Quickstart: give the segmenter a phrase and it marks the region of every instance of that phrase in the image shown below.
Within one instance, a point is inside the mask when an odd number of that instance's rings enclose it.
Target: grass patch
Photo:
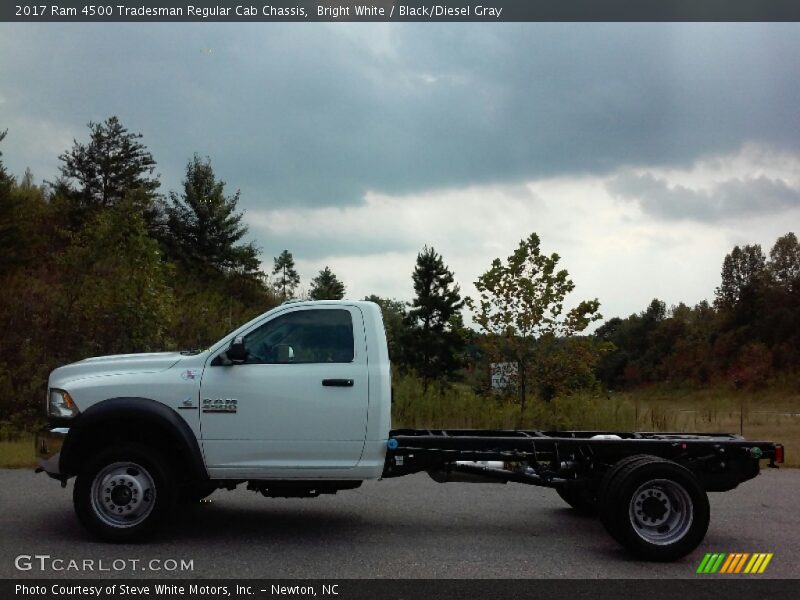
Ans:
[[[35,459],[34,438],[32,434],[21,434],[12,439],[0,440],[0,468],[33,468],[35,465]]]
[[[645,417],[653,412],[669,414],[672,426],[667,428],[655,427],[658,432],[668,429],[691,432],[718,432],[739,433],[752,440],[780,442],[785,446],[786,466],[800,467],[800,393],[792,389],[777,388],[753,392],[711,388],[699,390],[675,390],[645,389],[623,395],[627,401],[639,406]],[[640,429],[644,423],[639,420]]]
[[[625,393],[599,394],[583,393],[555,399],[549,403],[530,398],[524,414],[515,401],[493,396],[484,397],[474,393],[468,386],[458,385],[442,388],[434,384],[424,393],[420,383],[415,377],[395,377],[393,413],[393,428],[443,428],[577,430],[661,431],[741,433],[748,439],[783,443],[786,449],[786,466],[800,467],[800,393],[789,389],[773,389],[758,393],[721,389],[682,390],[650,388]]]

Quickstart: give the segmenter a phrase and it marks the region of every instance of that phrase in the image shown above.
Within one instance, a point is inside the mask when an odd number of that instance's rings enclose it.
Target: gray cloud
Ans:
[[[694,220],[708,222],[739,218],[754,215],[765,215],[793,208],[800,208],[800,188],[792,186],[782,179],[770,178],[763,175],[755,177],[729,179],[715,184],[707,189],[695,189],[680,185],[671,185],[666,181],[649,173],[641,174],[627,172],[614,177],[606,186],[611,194],[626,200],[635,201],[645,213],[658,218],[670,220]]]
[[[269,247],[264,249],[262,260],[272,266],[272,254],[276,254],[283,249],[290,249],[296,257],[302,257],[307,260],[321,260],[331,255],[342,256],[353,256],[376,255],[387,253],[417,251],[421,249],[413,241],[396,238],[386,235],[380,238],[377,231],[375,236],[366,236],[350,237],[342,235],[342,231],[336,232],[334,223],[330,235],[320,236],[310,235],[300,231],[289,233],[270,233],[264,236],[269,239]],[[251,232],[257,236],[261,235],[258,228],[251,228]]]
[[[732,151],[751,139],[790,149],[800,148],[800,78],[789,76],[800,68],[800,38],[795,24],[445,24],[368,26],[291,24],[77,24],[66,27],[47,24],[1,24],[2,127],[10,129],[3,156],[15,172],[32,163],[48,179],[57,167],[56,155],[42,158],[39,144],[26,142],[24,124],[34,119],[62,132],[85,137],[85,122],[117,114],[130,129],[142,132],[158,163],[166,188],[178,187],[186,159],[194,152],[210,155],[219,173],[233,189],[242,188],[242,207],[345,205],[360,202],[366,190],[400,194],[431,189],[580,173],[605,173],[621,166],[689,165],[699,156]]]

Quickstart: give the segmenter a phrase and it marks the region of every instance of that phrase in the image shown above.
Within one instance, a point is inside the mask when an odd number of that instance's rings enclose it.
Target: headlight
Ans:
[[[72,418],[78,415],[79,411],[76,405],[70,396],[66,391],[55,389],[51,389],[49,394],[48,407],[48,415],[52,417],[65,418]]]

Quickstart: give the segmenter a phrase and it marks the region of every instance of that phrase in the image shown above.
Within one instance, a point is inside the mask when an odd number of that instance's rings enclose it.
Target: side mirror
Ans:
[[[234,338],[226,352],[226,356],[229,361],[234,364],[243,364],[247,359],[249,353],[245,347],[243,337],[239,336],[239,337]]]

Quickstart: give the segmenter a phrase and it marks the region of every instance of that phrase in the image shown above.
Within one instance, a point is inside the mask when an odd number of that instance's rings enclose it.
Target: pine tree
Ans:
[[[165,208],[167,236],[163,239],[169,256],[191,267],[203,266],[212,268],[224,273],[233,272],[249,276],[260,276],[259,250],[251,243],[237,244],[249,231],[242,223],[243,213],[237,213],[239,192],[227,197],[224,192],[225,182],[217,180],[208,157],[204,160],[195,155],[187,164],[182,194],[170,192],[170,204]]]
[[[284,250],[278,257],[274,257],[274,267],[272,273],[274,277],[273,285],[284,301],[290,298],[293,294],[300,282],[300,278],[295,269],[295,263],[292,255],[288,250]]]
[[[344,298],[345,290],[345,286],[330,269],[327,265],[316,278],[312,279],[309,295],[310,299],[315,300],[339,300]]]
[[[457,322],[464,303],[461,297],[459,285],[455,284],[453,274],[444,263],[443,258],[432,248],[426,247],[418,254],[415,269],[412,276],[416,297],[409,305],[410,309],[406,317],[408,331],[403,345],[405,354],[403,362],[422,378],[425,392],[431,380],[443,381],[450,378],[461,365],[461,353],[464,341],[452,325]]]
[[[78,209],[108,208],[121,202],[127,193],[138,189],[152,199],[160,184],[157,175],[153,176],[156,163],[147,148],[139,141],[143,136],[129,132],[115,115],[101,123],[89,122],[90,138],[89,143],[81,143],[74,139],[72,149],[58,157],[63,163],[60,167],[61,183],[69,190],[71,198]],[[77,190],[72,187],[73,181],[77,183]],[[153,215],[144,215],[152,220]],[[147,208],[152,210],[152,202]]]

